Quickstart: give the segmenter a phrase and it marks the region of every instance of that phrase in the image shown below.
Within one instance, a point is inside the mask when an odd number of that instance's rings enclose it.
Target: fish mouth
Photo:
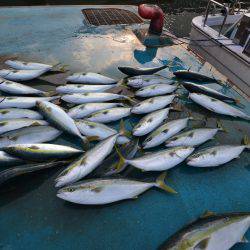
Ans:
[[[58,188],[65,186],[64,185],[64,184],[61,178],[59,177],[55,179],[55,187]],[[59,192],[62,190],[57,191]]]

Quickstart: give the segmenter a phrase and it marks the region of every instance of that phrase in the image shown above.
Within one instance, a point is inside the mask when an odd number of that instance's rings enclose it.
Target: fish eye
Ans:
[[[66,191],[69,192],[74,192],[75,190],[75,188],[71,187],[69,188],[67,188]]]

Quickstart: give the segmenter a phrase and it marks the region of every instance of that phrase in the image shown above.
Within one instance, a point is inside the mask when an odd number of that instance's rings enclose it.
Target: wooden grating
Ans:
[[[124,9],[112,8],[91,8],[89,9],[83,9],[82,12],[86,19],[89,24],[92,25],[98,26],[103,25],[107,25],[126,24],[130,24],[143,23],[143,21],[139,16],[132,12]]]

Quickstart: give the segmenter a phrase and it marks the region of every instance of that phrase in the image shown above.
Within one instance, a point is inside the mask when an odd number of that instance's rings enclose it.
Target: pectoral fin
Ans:
[[[210,238],[206,238],[204,239],[197,244],[194,248],[194,250],[206,250],[207,247],[209,242]]]

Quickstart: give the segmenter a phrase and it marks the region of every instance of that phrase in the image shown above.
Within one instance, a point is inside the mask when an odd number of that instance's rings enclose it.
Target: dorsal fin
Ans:
[[[217,213],[215,213],[211,211],[206,211],[199,217],[201,218],[205,218],[210,217],[215,215]]]

